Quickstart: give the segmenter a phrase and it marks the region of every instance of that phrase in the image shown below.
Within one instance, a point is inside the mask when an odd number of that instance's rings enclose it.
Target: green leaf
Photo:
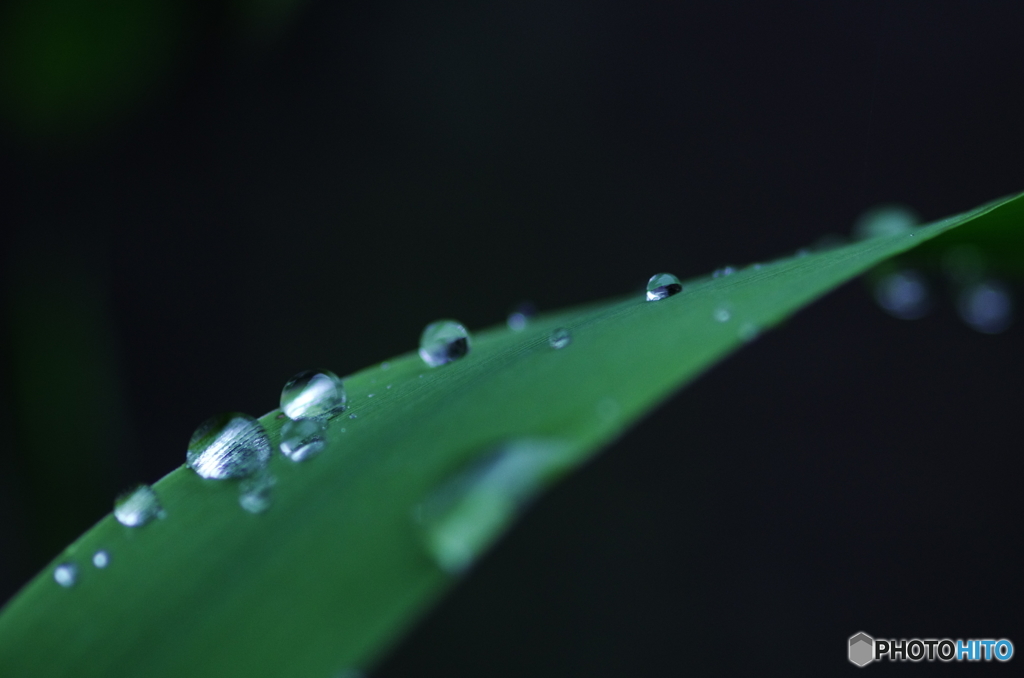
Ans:
[[[664,398],[740,346],[839,285],[874,266],[964,224],[963,237],[1024,222],[1024,198],[1018,195],[904,234],[876,238],[825,251],[748,267],[729,276],[688,281],[682,293],[653,303],[640,294],[538,317],[519,333],[500,326],[476,333],[467,357],[432,370],[411,353],[346,378],[351,408],[330,422],[328,448],[311,460],[296,464],[276,453],[270,465],[276,480],[271,508],[258,516],[240,509],[238,482],[205,480],[180,467],[154,485],[167,516],[141,528],[126,528],[108,515],[36,578],[0,613],[0,663],[4,676],[326,676],[370,666],[540,490],[587,459]],[[78,565],[76,585],[64,589],[53,580],[60,563]],[[276,445],[283,416],[274,411],[260,419]],[[557,351],[548,343],[552,331],[567,328],[572,342]],[[107,550],[111,563],[101,570],[90,564],[93,552]]]

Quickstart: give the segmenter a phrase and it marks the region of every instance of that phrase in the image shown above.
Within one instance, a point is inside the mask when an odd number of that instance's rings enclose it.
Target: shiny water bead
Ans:
[[[991,280],[967,286],[961,292],[957,301],[957,309],[962,320],[976,331],[987,334],[998,334],[1008,329],[1013,319],[1013,300],[1009,291],[1004,285]]]
[[[431,367],[437,367],[462,358],[470,352],[470,336],[467,330],[459,323],[453,320],[442,320],[427,325],[422,334],[420,340],[419,355],[426,364]]]
[[[212,417],[201,424],[196,430],[189,443],[187,455],[187,466],[203,478],[214,479],[225,479],[246,477],[266,467],[270,459],[271,447],[265,430],[255,418],[241,413],[228,413]]]
[[[280,408],[290,419],[309,418],[325,418],[344,411],[346,402],[346,393],[342,380],[329,370],[307,370],[297,374],[285,384],[280,397]]]
[[[726,307],[722,306],[717,308],[713,312],[713,318],[718,322],[726,322],[730,320],[732,316],[731,311]]]
[[[110,559],[108,552],[104,550],[100,550],[95,552],[92,558],[92,562],[95,567],[99,569],[106,568],[109,563]]]
[[[569,330],[564,328],[558,328],[551,333],[549,337],[549,345],[554,349],[560,349],[564,348],[570,344],[573,339]]]
[[[468,568],[503,531],[528,502],[546,485],[570,467],[574,461],[573,447],[561,441],[542,439],[522,439],[506,443],[442,484],[414,509],[414,519],[423,530],[423,538],[428,551],[442,569],[456,575]]]
[[[921,274],[913,270],[908,269],[886,274],[875,284],[874,293],[876,301],[881,308],[894,317],[907,320],[918,319],[926,316],[931,307],[931,296],[927,282]]]
[[[647,301],[658,301],[677,294],[682,291],[682,285],[677,277],[669,273],[660,273],[651,277],[647,285],[646,297]]]
[[[296,462],[305,460],[317,455],[326,447],[325,423],[321,420],[309,419],[288,420],[282,427],[280,434],[281,438],[280,447],[281,452],[291,460]]]
[[[858,239],[864,239],[910,233],[919,222],[920,218],[915,211],[904,205],[890,204],[880,206],[867,211],[860,216],[855,223],[853,229],[854,237]]]
[[[147,524],[157,518],[163,517],[163,509],[155,492],[147,485],[139,485],[133,489],[118,496],[115,502],[114,514],[119,523],[128,527],[139,527]]]
[[[725,266],[725,267],[715,270],[712,275],[712,278],[717,278],[730,276],[736,272],[735,268],[731,266]]]
[[[536,314],[537,310],[535,305],[529,302],[525,302],[520,304],[508,315],[507,322],[508,327],[514,331],[522,331]]]
[[[53,574],[54,580],[61,586],[67,588],[74,586],[77,580],[78,572],[77,566],[73,563],[63,563],[55,568]]]
[[[245,511],[255,514],[262,513],[269,509],[272,503],[272,490],[276,482],[275,477],[265,470],[241,481],[239,488],[239,504]]]

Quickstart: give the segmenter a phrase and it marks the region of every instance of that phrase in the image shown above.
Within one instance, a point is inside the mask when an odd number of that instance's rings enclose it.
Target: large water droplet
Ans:
[[[570,466],[573,460],[572,448],[559,440],[524,439],[505,444],[441,486],[416,508],[415,518],[423,529],[426,546],[440,567],[451,573],[463,572],[496,539],[523,508],[542,488]]]
[[[854,238],[863,239],[909,233],[920,222],[920,218],[915,211],[903,205],[893,204],[883,205],[869,210],[862,214],[854,224]]]
[[[894,317],[907,320],[918,319],[925,316],[931,308],[931,301],[929,289],[926,279],[916,271],[908,269],[884,275],[876,284],[874,290],[876,300],[880,307]]]
[[[101,569],[106,568],[109,563],[110,559],[108,552],[104,550],[100,550],[95,552],[92,558],[92,562],[95,567]]]
[[[656,301],[661,300],[679,293],[682,291],[682,285],[677,277],[669,273],[660,273],[650,277],[647,287],[646,297],[647,301]]]
[[[157,518],[163,517],[163,509],[155,492],[148,485],[139,485],[135,488],[118,496],[115,501],[114,516],[122,524],[129,527],[137,527],[145,525]]]
[[[248,476],[266,467],[272,452],[266,432],[256,419],[243,413],[228,413],[209,418],[197,428],[189,443],[187,455],[187,466],[204,478],[215,479],[239,478]]]
[[[425,363],[431,367],[437,367],[464,357],[470,350],[470,336],[467,330],[459,323],[453,320],[441,320],[427,325],[421,336],[419,354]]]
[[[73,563],[64,563],[55,567],[53,574],[54,580],[63,587],[67,588],[71,587],[76,583],[78,574],[78,567]]]
[[[554,349],[562,349],[569,345],[572,341],[572,336],[569,330],[564,328],[558,328],[551,333],[549,337],[549,345]]]
[[[242,481],[239,486],[239,504],[246,511],[255,514],[262,513],[269,509],[272,503],[272,489],[276,482],[275,477],[266,471],[262,471]]]
[[[1013,317],[1013,302],[1009,289],[994,280],[968,286],[959,295],[957,307],[963,321],[977,331],[988,334],[996,334],[1005,331],[1011,324]]]
[[[317,455],[326,447],[325,423],[319,420],[309,419],[288,420],[282,427],[280,432],[281,438],[280,449],[283,454],[293,461],[297,462],[305,460]]]
[[[342,380],[329,370],[308,370],[296,374],[285,385],[280,396],[280,408],[290,419],[309,418],[325,418],[341,412],[345,409],[346,393]]]
[[[507,324],[510,329],[514,331],[522,331],[536,314],[537,310],[535,305],[529,302],[522,302],[508,315]]]

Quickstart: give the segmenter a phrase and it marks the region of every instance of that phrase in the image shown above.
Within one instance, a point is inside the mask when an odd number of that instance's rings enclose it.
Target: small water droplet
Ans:
[[[854,238],[863,239],[908,233],[920,222],[920,218],[915,211],[904,205],[891,204],[889,205],[882,205],[867,211],[856,220],[853,230]]]
[[[349,417],[351,419],[356,419],[357,417],[358,416],[354,413],[352,414],[350,414]]]
[[[95,567],[101,569],[106,568],[110,561],[110,558],[108,552],[104,550],[97,550],[92,557],[92,562]]]
[[[744,342],[750,342],[756,339],[760,334],[760,329],[755,323],[746,322],[741,325],[738,331],[738,337]]]
[[[549,337],[549,345],[554,349],[562,349],[569,345],[572,341],[572,337],[570,331],[564,328],[558,328],[551,333]]]
[[[797,250],[795,256],[798,258],[803,258],[809,256],[812,252],[810,248],[804,247]]]
[[[682,285],[677,277],[669,273],[660,273],[651,277],[647,285],[646,297],[647,301],[658,301],[682,292]]]
[[[281,392],[280,401],[281,410],[291,419],[308,418],[327,418],[345,410],[346,393],[342,380],[329,370],[306,370],[295,375],[287,382]]]
[[[139,485],[133,489],[120,495],[115,500],[114,514],[119,523],[128,527],[138,527],[143,526],[157,518],[162,518],[164,514],[161,504],[155,492],[148,485]]]
[[[269,461],[271,450],[266,432],[257,420],[248,415],[240,413],[229,413],[211,417],[198,427],[189,442],[186,465],[203,478],[222,479],[247,477],[265,467]]]
[[[731,266],[725,266],[714,271],[711,278],[716,278],[725,277],[731,275],[736,272],[735,268]]]
[[[414,509],[414,517],[424,532],[424,540],[428,550],[442,569],[454,574],[466,570],[504,530],[540,489],[569,467],[573,460],[572,448],[568,444],[555,440],[524,439],[506,443],[443,484]]]
[[[372,398],[376,395],[371,393],[367,395],[368,398]]]
[[[420,340],[419,355],[426,364],[431,367],[437,367],[462,358],[470,352],[470,336],[467,330],[460,324],[453,320],[442,320],[427,325],[422,334]]]
[[[713,311],[713,318],[718,322],[728,322],[731,318],[731,312],[727,307],[722,306],[717,308]]]
[[[386,387],[386,389],[390,389],[392,388],[392,384],[388,384]]]
[[[389,370],[391,366],[389,362],[385,362],[381,363],[381,369],[387,371],[385,370]]]
[[[508,315],[507,322],[508,327],[514,331],[522,331],[526,327],[537,312],[536,306],[529,302],[523,302],[515,307],[512,312]]]
[[[894,317],[906,320],[918,319],[924,317],[931,308],[931,301],[929,289],[926,279],[919,273],[913,270],[907,269],[885,275],[876,284],[874,290],[876,301],[881,308]]]
[[[245,511],[255,514],[260,514],[269,509],[272,503],[272,489],[276,482],[276,478],[267,471],[263,471],[242,481],[239,486],[239,504]]]
[[[343,433],[347,432],[347,429],[343,427],[339,429],[341,433]]]
[[[755,263],[752,265],[752,269],[756,271],[762,269],[763,265],[760,263]]]
[[[54,580],[61,586],[67,588],[71,587],[77,582],[78,568],[74,563],[64,563],[55,567],[53,574]]]
[[[957,308],[962,320],[976,331],[988,334],[997,334],[1006,330],[1013,321],[1013,301],[1009,290],[1003,284],[990,280],[969,286],[963,289],[958,298]]]
[[[319,454],[326,446],[325,424],[322,420],[310,419],[298,419],[286,422],[282,427],[280,432],[281,438],[280,449],[283,454],[293,461],[303,461]]]

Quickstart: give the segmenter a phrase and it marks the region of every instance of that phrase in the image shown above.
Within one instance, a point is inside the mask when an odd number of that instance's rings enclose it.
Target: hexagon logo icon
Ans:
[[[862,667],[873,661],[873,651],[874,639],[863,632],[860,632],[849,638],[849,661],[858,666]]]

